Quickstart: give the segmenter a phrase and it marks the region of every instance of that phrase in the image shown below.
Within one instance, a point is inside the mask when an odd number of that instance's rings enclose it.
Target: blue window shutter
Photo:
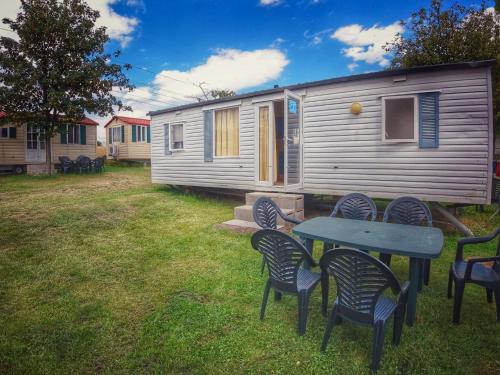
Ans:
[[[169,124],[165,124],[164,127],[164,143],[165,155],[170,155],[173,153],[170,151],[169,132]]]
[[[125,127],[123,126],[122,125],[120,130],[121,136],[121,143],[125,143]]]
[[[112,128],[109,128],[108,131],[108,135],[109,137],[108,142],[111,144],[113,142],[112,135]]]
[[[423,93],[419,95],[419,148],[439,148],[439,92],[433,92],[431,93]]]
[[[9,138],[14,139],[16,138],[16,127],[10,127],[9,130]]]
[[[132,142],[136,142],[137,136],[136,131],[136,127],[137,129],[136,125],[132,125]]]
[[[213,162],[213,110],[209,110],[204,112],[204,162]]]
[[[151,131],[150,127],[147,127],[147,143],[151,143]]]
[[[61,129],[60,134],[60,143],[63,144],[67,144],[67,127],[65,126]]]
[[[87,126],[83,125],[81,125],[79,126],[80,136],[80,144],[82,145],[86,145],[86,130]]]

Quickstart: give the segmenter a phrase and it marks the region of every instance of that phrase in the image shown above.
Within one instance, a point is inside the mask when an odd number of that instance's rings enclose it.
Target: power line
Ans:
[[[133,64],[126,63],[122,61],[118,60],[115,59],[115,61],[120,63],[123,64],[127,64],[131,66],[133,68],[142,70],[151,74],[155,75],[161,74],[163,78],[164,77],[183,83],[189,84],[195,87],[199,88],[199,86],[192,82],[188,80],[184,80],[172,77],[172,76],[167,75],[162,72],[156,71],[151,70],[145,67],[138,66],[134,66]]]
[[[12,33],[17,34],[16,32],[10,29],[0,27],[0,31],[1,30],[7,31]]]
[[[191,100],[192,98],[188,96],[176,93],[175,91],[170,90],[162,88],[149,88],[147,89],[151,91],[149,92],[158,93],[168,93],[164,96],[181,100]],[[133,84],[134,83],[140,84],[144,86],[148,86],[151,84],[146,82],[137,80],[133,80]],[[138,88],[134,88],[134,90],[144,90],[139,88]]]

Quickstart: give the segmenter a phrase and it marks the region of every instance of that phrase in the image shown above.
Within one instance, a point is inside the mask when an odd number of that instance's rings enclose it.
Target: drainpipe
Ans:
[[[474,236],[474,235],[470,228],[469,228],[464,224],[460,221],[444,207],[440,204],[432,201],[431,205],[434,210],[435,210],[451,223],[457,230],[463,234],[468,237],[470,237]]]

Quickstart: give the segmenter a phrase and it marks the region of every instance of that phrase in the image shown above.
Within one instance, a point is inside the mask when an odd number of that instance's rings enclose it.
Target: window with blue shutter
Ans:
[[[151,132],[150,127],[147,127],[147,143],[151,143]]]
[[[213,110],[204,111],[204,162],[212,162],[213,160]]]
[[[112,144],[111,143],[113,142],[112,135],[112,130],[111,126],[108,130],[108,143]]]
[[[81,125],[79,126],[80,136],[80,144],[82,145],[86,145],[86,130],[87,126],[83,125]]]
[[[10,127],[9,130],[9,138],[14,139],[16,138],[16,127]]]
[[[121,139],[121,143],[125,143],[125,128],[126,127],[122,126],[120,128]]]
[[[164,145],[165,155],[171,155],[172,153],[170,150],[170,142],[169,138],[170,134],[169,128],[169,124],[165,124],[164,127]]]
[[[132,142],[136,142],[137,140],[136,125],[132,125]]]
[[[431,92],[429,93],[425,93],[419,94],[419,148],[439,148],[439,92]]]

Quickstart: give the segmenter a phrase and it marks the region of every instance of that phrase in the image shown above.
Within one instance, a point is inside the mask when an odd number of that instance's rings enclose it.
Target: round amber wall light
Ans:
[[[360,103],[358,102],[353,102],[351,106],[351,113],[355,115],[359,115],[362,111],[362,107]]]

